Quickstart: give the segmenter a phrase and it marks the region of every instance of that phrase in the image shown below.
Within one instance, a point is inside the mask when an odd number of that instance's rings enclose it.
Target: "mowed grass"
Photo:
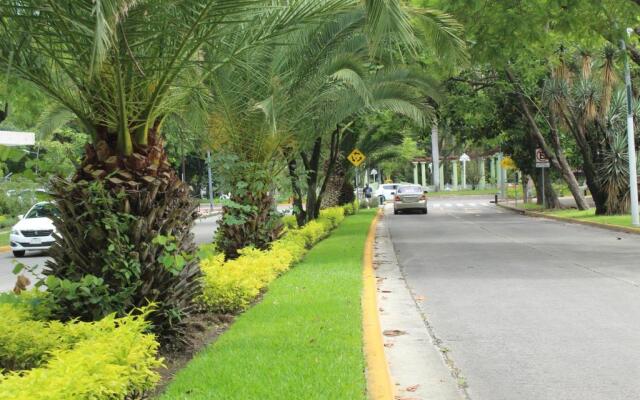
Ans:
[[[361,314],[362,262],[365,241],[375,210],[368,210],[347,218],[331,235],[311,250],[303,261],[273,283],[261,302],[239,317],[227,332],[193,359],[175,378],[161,398],[165,400],[174,399],[221,399],[264,400],[307,399],[356,400],[365,398],[364,356],[362,350],[362,318]]]
[[[555,216],[572,219],[581,220],[612,225],[627,227],[632,227],[631,219],[631,215],[597,216],[595,214],[595,209],[591,209],[582,211],[578,210],[568,210],[550,211],[545,213]]]

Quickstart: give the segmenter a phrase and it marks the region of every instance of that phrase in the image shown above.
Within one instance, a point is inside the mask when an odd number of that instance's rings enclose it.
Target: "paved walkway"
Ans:
[[[413,292],[437,343],[445,350],[452,367],[459,370],[459,382],[471,400],[616,400],[640,398],[640,242],[640,236],[521,216],[485,205],[490,199],[458,199],[431,200],[429,215],[386,215],[387,223],[397,257],[408,286]]]

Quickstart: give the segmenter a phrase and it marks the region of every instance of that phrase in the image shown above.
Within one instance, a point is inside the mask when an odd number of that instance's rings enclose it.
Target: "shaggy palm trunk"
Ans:
[[[301,152],[301,156],[303,160],[307,174],[307,195],[305,211],[306,211],[306,219],[305,223],[318,217],[317,213],[318,209],[317,205],[318,201],[318,186],[322,139],[322,138],[318,137],[315,141],[310,158],[305,152]]]
[[[264,249],[268,248],[269,244],[280,237],[283,228],[274,198],[270,192],[246,190],[231,194],[231,204],[223,206],[223,216],[216,233],[216,243],[219,249],[224,252],[225,256],[229,259],[237,258],[241,249],[248,246]]]
[[[86,146],[86,155],[72,180],[56,179],[52,181],[52,193],[61,217],[55,221],[58,239],[50,251],[51,260],[46,262],[44,274],[82,286],[93,285],[86,293],[65,293],[71,286],[61,291],[49,290],[60,297],[56,300],[59,316],[63,318],[98,319],[111,312],[123,314],[154,302],[156,310],[150,317],[156,332],[165,345],[171,343],[182,328],[181,320],[193,310],[193,299],[199,292],[199,269],[196,258],[188,257],[196,251],[191,230],[197,214],[197,203],[190,198],[188,186],[181,181],[170,166],[161,139],[151,132],[148,147],[137,149],[130,157],[120,157],[115,150],[115,143],[100,142]],[[155,239],[160,235],[168,238],[163,245]],[[172,265],[170,259],[178,260]]]
[[[288,170],[292,188],[293,198],[293,212],[296,218],[296,221],[299,227],[303,227],[306,222],[306,212],[303,206],[303,196],[297,171],[297,162],[294,158],[288,161]]]
[[[322,207],[327,208],[341,205],[343,187],[346,179],[346,168],[344,155],[340,153],[337,158],[333,174],[329,177],[326,190],[322,199]]]

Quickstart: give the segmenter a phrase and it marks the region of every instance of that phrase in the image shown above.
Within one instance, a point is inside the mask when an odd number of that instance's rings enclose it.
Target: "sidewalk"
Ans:
[[[461,400],[467,398],[463,389],[459,388],[455,377],[455,371],[449,368],[445,349],[440,348],[437,338],[431,337],[430,326],[416,303],[422,300],[414,297],[407,285],[398,263],[385,219],[383,216],[378,225],[376,235],[374,263],[378,285],[378,300],[381,328],[383,335],[385,356],[388,361],[392,380],[395,386],[395,399],[410,400]]]

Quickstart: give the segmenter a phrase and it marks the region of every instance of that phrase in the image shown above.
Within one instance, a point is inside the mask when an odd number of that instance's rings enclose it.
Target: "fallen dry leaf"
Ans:
[[[394,346],[394,343],[386,343],[385,342],[384,347],[390,348]]]
[[[387,290],[382,290],[382,293],[390,293],[393,291]]]
[[[425,300],[425,297],[423,296],[416,296],[415,299],[416,301],[421,302]]]
[[[410,392],[414,392],[421,386],[418,384],[410,386],[406,388],[405,387],[405,391]]]
[[[407,332],[395,329],[396,330],[385,330],[383,333],[384,336],[391,337],[395,337],[408,334],[407,333]]]

